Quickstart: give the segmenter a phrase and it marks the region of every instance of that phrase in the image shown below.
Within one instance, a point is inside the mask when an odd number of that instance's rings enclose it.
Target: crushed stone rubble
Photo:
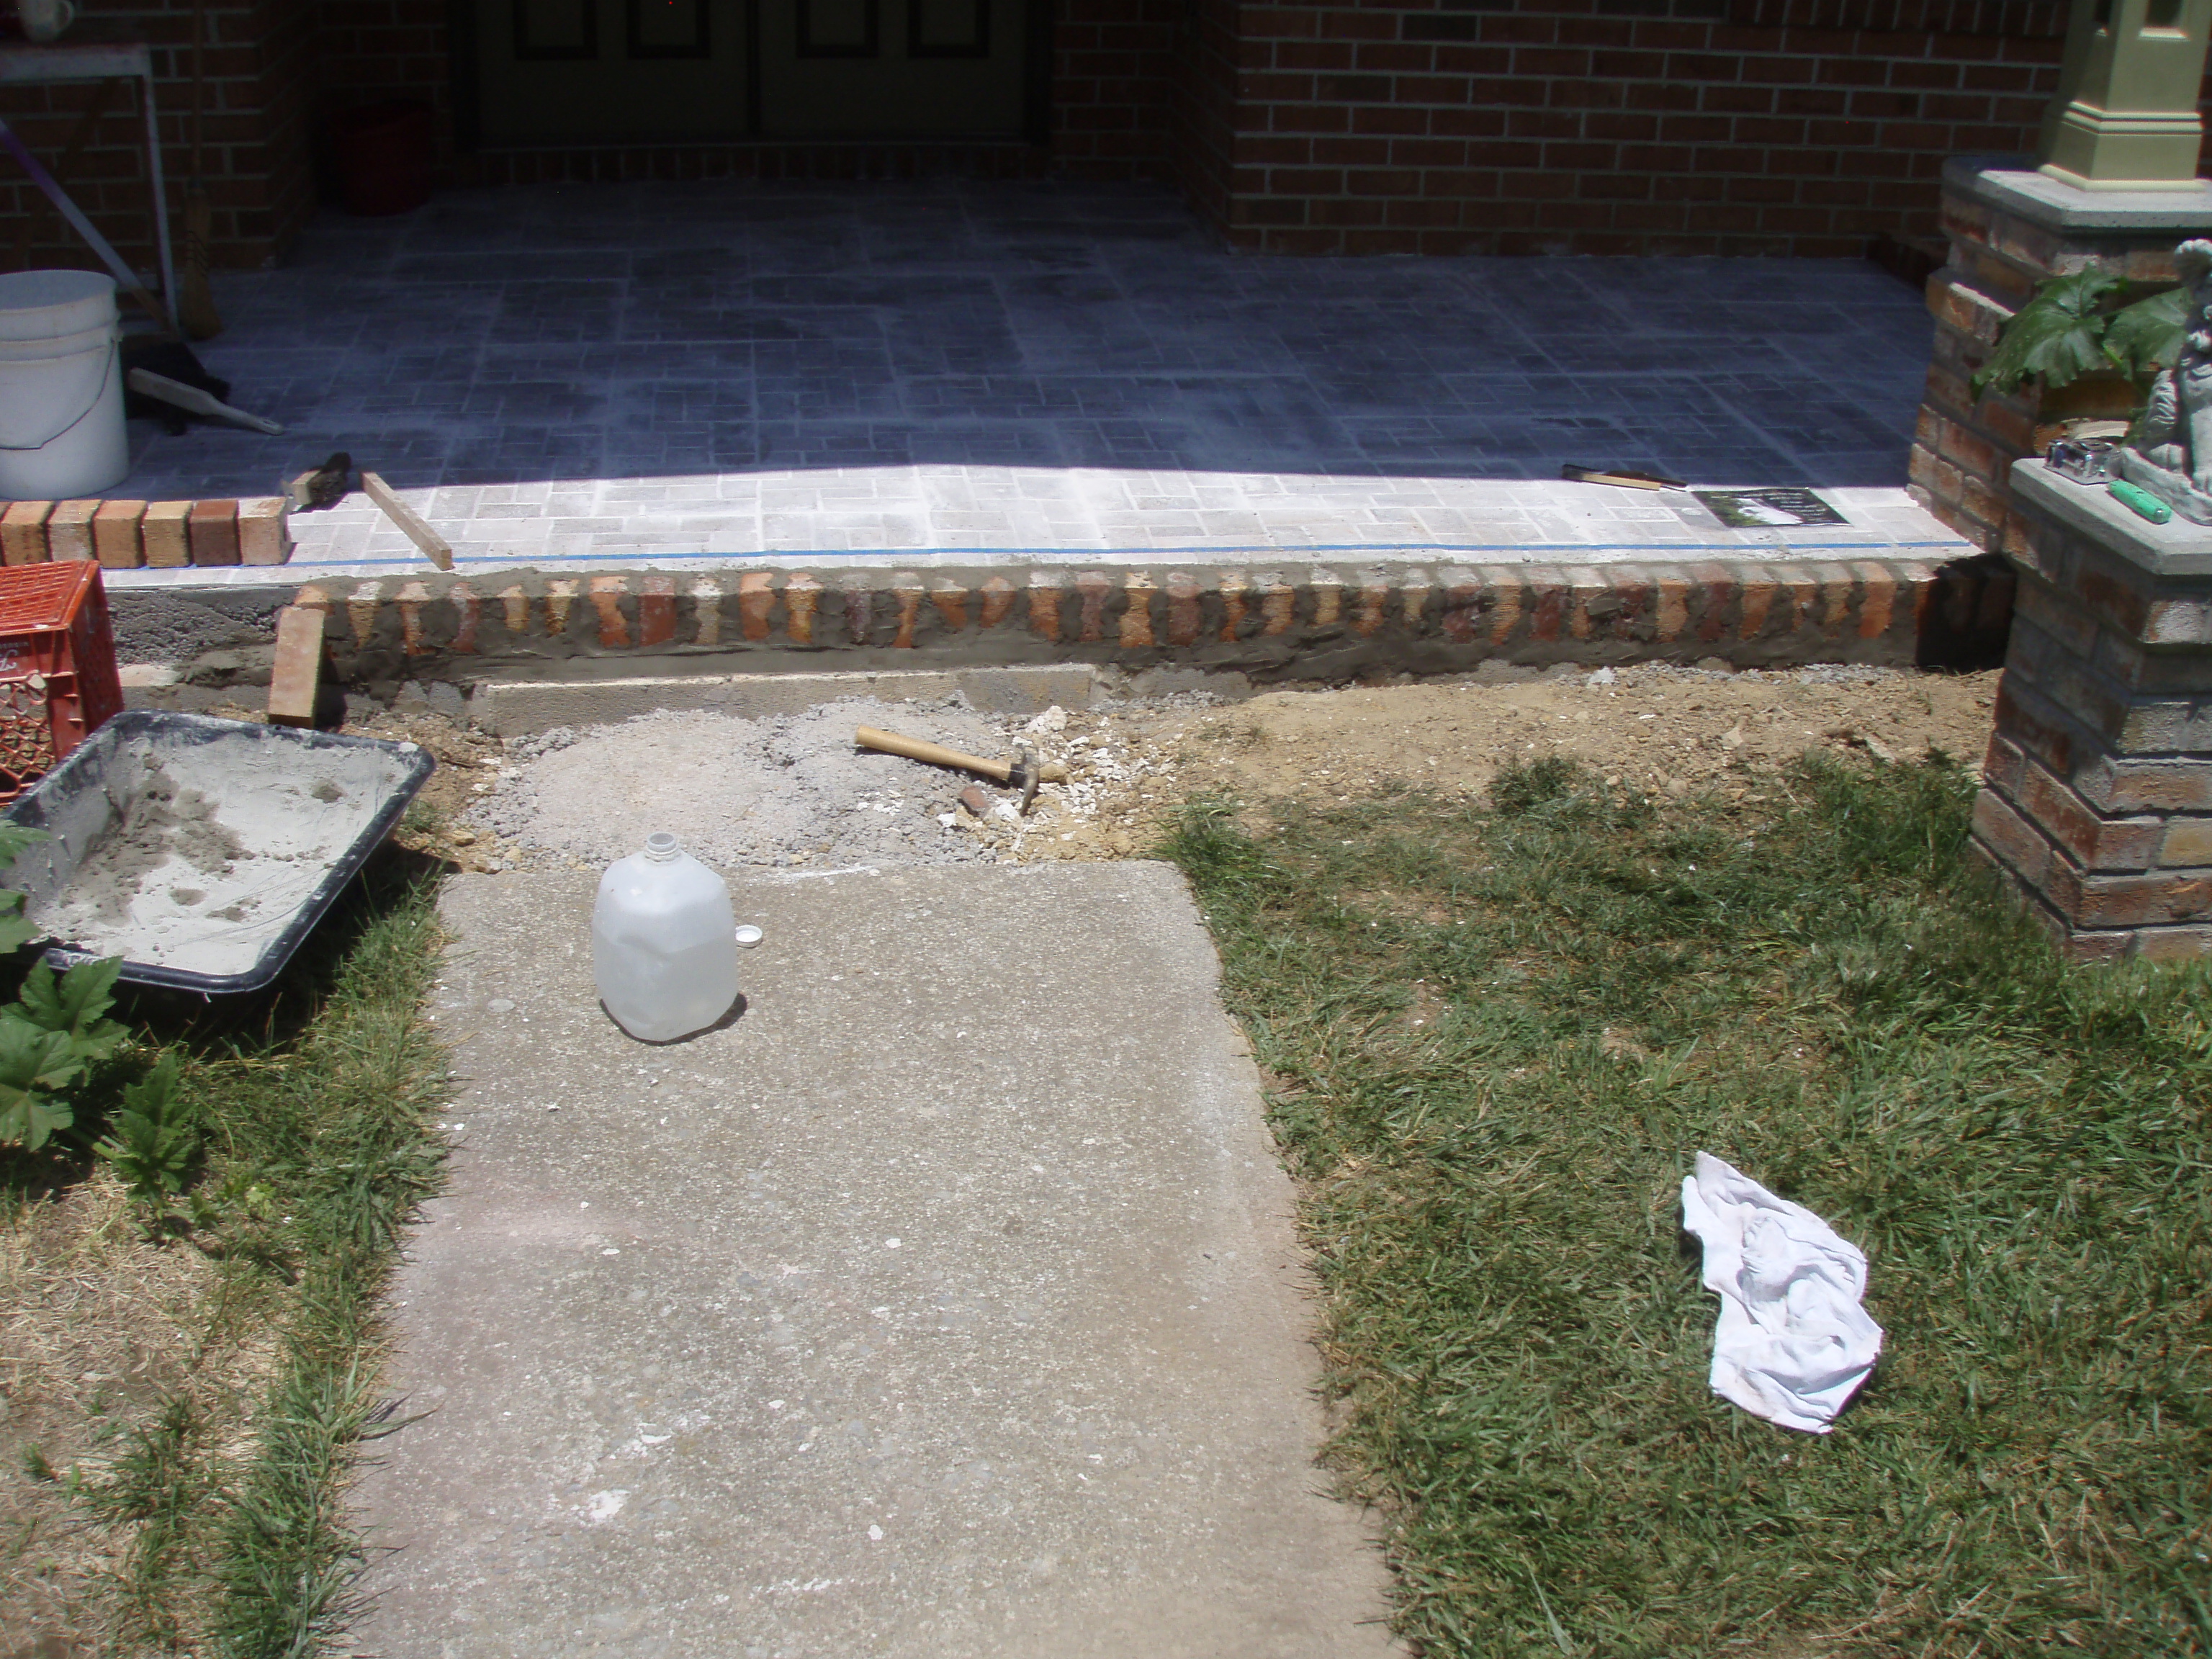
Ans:
[[[1173,763],[1133,750],[1104,718],[1052,708],[1030,719],[983,714],[958,694],[938,700],[895,703],[864,697],[842,698],[803,713],[756,720],[714,712],[658,712],[605,726],[557,729],[509,744],[498,781],[465,812],[465,823],[498,840],[510,860],[522,866],[570,864],[597,867],[637,849],[649,832],[668,830],[708,865],[835,869],[859,866],[983,863],[1023,860],[1049,837],[1069,837],[1099,817],[1116,796],[1172,780]],[[981,781],[982,815],[961,801],[975,776],[855,746],[854,730],[875,726],[989,759],[1009,758],[1018,742],[1069,772],[1066,781],[1043,783],[1027,817],[1018,813],[1014,794]]]
[[[1995,673],[1937,676],[1843,664],[1739,672],[1701,664],[1530,668],[1489,663],[1463,678],[1343,688],[1285,687],[1231,698],[1200,690],[1108,699],[1085,710],[1053,708],[1028,719],[980,711],[961,696],[908,703],[848,696],[796,714],[752,720],[722,712],[661,711],[609,726],[552,731],[459,764],[443,798],[456,813],[441,850],[472,868],[600,868],[666,829],[711,866],[811,869],[1147,856],[1172,827],[1178,803],[1194,795],[1237,801],[1264,814],[1265,803],[1303,797],[1345,802],[1405,785],[1471,799],[1480,796],[1500,766],[1553,753],[1591,767],[1608,786],[1677,798],[1708,787],[1757,805],[1765,775],[1810,748],[1850,752],[1885,763],[1935,752],[1977,756],[1986,744]],[[1018,814],[1014,793],[973,775],[856,746],[854,727],[871,725],[997,761],[1024,744],[1067,777],[1043,784],[1028,817]]]

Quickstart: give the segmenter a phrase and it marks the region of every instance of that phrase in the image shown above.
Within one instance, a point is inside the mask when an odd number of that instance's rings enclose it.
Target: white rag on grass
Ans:
[[[1704,1243],[1703,1283],[1722,1298],[1709,1382],[1715,1392],[1747,1411],[1786,1428],[1823,1433],[1870,1371],[1881,1351],[1882,1332],[1860,1305],[1867,1279],[1867,1258],[1812,1211],[1777,1197],[1723,1161],[1700,1152],[1682,1187],[1684,1227]]]

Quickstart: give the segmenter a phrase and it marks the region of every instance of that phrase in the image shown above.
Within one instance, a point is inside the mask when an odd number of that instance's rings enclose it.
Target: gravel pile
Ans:
[[[501,781],[467,814],[467,823],[525,849],[599,866],[639,849],[649,832],[668,830],[710,866],[780,866],[835,868],[854,865],[991,862],[998,856],[989,842],[951,823],[958,792],[973,779],[909,760],[854,748],[854,726],[876,726],[990,758],[1007,755],[1020,722],[982,714],[957,697],[934,702],[889,703],[869,698],[844,698],[798,714],[756,721],[709,712],[662,712],[581,732],[562,728],[510,745]]]

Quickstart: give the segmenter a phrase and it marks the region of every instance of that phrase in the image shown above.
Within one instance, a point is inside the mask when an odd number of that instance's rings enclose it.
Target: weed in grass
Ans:
[[[1547,760],[1499,777],[1492,812],[1424,798],[1282,815],[1264,836],[1242,834],[1221,805],[1192,807],[1164,849],[1188,872],[1222,948],[1226,990],[1271,1078],[1277,1135],[1306,1186],[1303,1219],[1326,1288],[1325,1348],[1343,1422],[1332,1449],[1352,1483],[1389,1508],[1405,1631],[1433,1654],[2199,1654],[2212,1650],[2212,1188],[2203,1160],[2212,1079],[2204,969],[2069,970],[1999,898],[1966,853],[1971,780],[1941,760],[1875,769],[1806,762],[1764,812],[1628,800],[1571,766]],[[1792,1435],[1735,1411],[1705,1386],[1715,1310],[1679,1223],[1678,1182],[1700,1146],[1826,1216],[1872,1258],[1869,1310],[1889,1332],[1884,1363],[1830,1437]]]
[[[125,1430],[124,1448],[103,1474],[80,1485],[86,1509],[101,1520],[133,1523],[123,1576],[124,1631],[132,1639],[173,1647],[203,1593],[190,1571],[188,1534],[201,1520],[201,1506],[212,1485],[201,1442],[199,1413],[189,1395],[176,1395],[163,1403],[151,1424]]]

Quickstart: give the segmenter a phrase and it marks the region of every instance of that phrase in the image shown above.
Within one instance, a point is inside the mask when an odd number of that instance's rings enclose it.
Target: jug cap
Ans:
[[[678,838],[671,832],[661,831],[649,834],[646,839],[644,854],[649,860],[659,862],[672,861],[679,855],[682,849]]]

